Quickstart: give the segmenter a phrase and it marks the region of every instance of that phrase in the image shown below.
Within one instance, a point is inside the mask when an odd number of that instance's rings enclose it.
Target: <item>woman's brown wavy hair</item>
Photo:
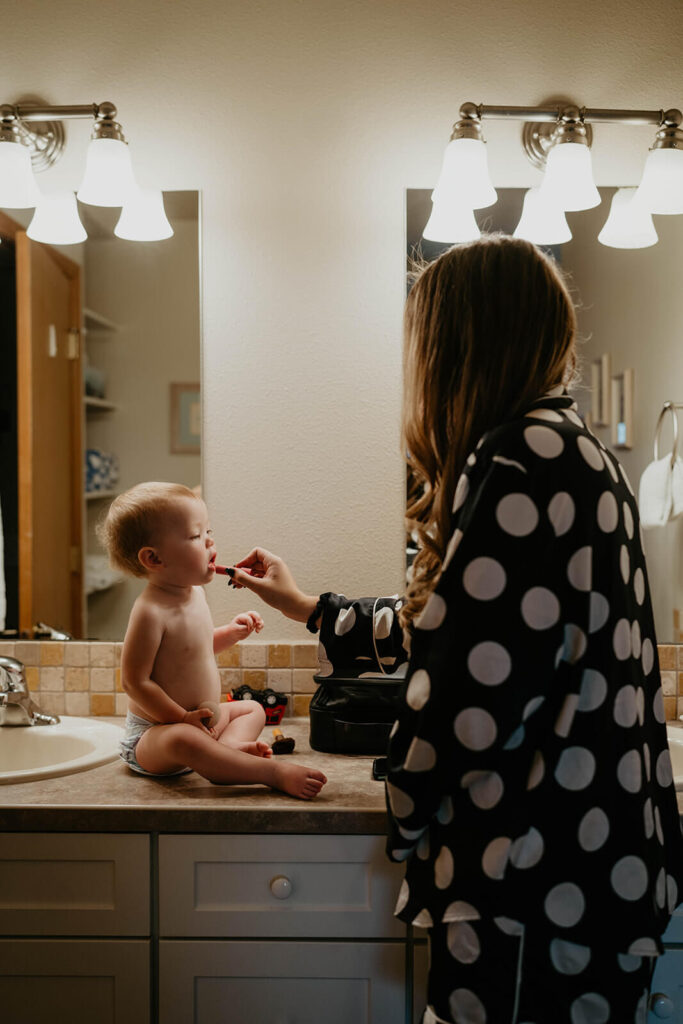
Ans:
[[[399,614],[403,625],[409,625],[423,608],[439,575],[449,538],[455,489],[466,460],[484,433],[513,418],[551,388],[571,380],[576,368],[576,314],[570,293],[554,261],[531,243],[505,235],[489,235],[473,242],[454,246],[420,272],[407,299],[404,321],[404,367],[403,440],[408,453],[408,464],[416,483],[406,511],[407,530],[417,537],[418,547],[406,601]]]

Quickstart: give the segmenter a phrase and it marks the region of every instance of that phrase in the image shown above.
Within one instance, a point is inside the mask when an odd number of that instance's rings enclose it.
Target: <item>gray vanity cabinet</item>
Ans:
[[[3,1024],[146,1024],[150,1021],[150,896],[149,839],[146,835],[0,833],[0,1016]]]

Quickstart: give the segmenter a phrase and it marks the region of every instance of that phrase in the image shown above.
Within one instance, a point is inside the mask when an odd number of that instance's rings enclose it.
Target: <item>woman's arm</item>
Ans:
[[[151,677],[155,659],[163,637],[163,626],[161,618],[152,607],[138,601],[133,607],[123,645],[121,668],[122,684],[125,692],[152,719],[162,724],[188,723],[199,727],[212,734],[211,730],[205,728],[201,723],[201,719],[210,717],[211,713],[207,708],[189,712],[170,697]]]

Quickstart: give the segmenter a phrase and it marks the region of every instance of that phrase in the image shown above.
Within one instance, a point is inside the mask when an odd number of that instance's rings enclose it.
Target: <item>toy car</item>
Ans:
[[[287,695],[275,691],[271,688],[267,688],[261,691],[251,688],[248,684],[244,684],[231,690],[232,699],[237,700],[253,699],[264,707],[267,725],[279,725],[288,703]]]

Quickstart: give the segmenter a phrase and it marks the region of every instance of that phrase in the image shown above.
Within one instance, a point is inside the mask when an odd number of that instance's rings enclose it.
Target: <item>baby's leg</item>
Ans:
[[[228,701],[220,705],[220,720],[216,727],[216,737],[220,743],[262,757],[272,757],[272,751],[267,742],[258,739],[265,723],[265,711],[259,703],[253,700]]]
[[[144,770],[156,773],[168,773],[183,767],[189,767],[212,783],[224,785],[261,784],[282,790],[293,796],[308,800],[317,795],[327,780],[324,774],[319,770],[253,755],[219,742],[198,728],[184,723],[153,726],[144,733],[136,747],[136,760]]]

